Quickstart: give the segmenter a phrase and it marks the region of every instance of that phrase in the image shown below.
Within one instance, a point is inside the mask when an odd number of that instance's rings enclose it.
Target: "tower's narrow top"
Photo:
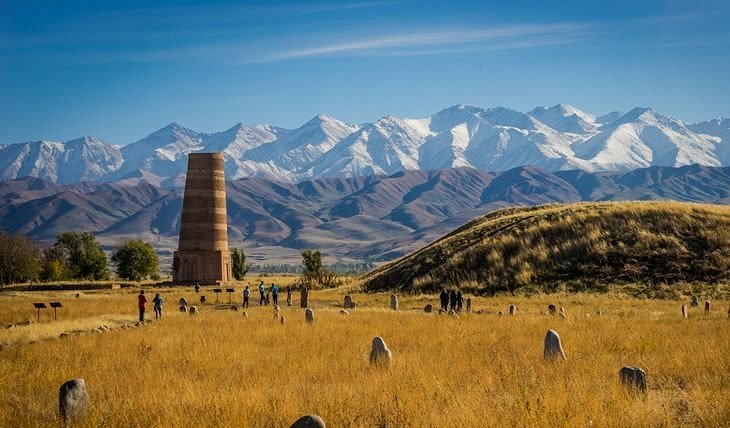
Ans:
[[[224,157],[223,153],[218,152],[216,153],[190,153],[188,159],[188,175],[191,169],[203,169],[210,170],[214,172],[222,172],[224,165]]]

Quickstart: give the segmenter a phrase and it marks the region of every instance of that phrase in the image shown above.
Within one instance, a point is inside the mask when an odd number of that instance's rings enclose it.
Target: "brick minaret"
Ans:
[[[174,254],[173,269],[173,282],[200,282],[205,283],[232,281],[231,261],[228,247],[227,230],[226,194],[224,172],[224,158],[222,153],[189,153],[178,248]]]

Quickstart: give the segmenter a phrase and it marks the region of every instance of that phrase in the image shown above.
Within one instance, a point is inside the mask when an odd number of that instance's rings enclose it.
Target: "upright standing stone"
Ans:
[[[704,309],[705,314],[709,314],[711,311],[711,301],[706,299]]]
[[[369,359],[371,365],[389,365],[392,360],[392,353],[388,348],[384,341],[380,336],[373,337],[372,344]]]
[[[353,305],[354,307],[352,298],[350,295],[346,295],[345,297],[344,295],[344,309],[349,309],[353,307]]]
[[[309,323],[313,323],[314,321],[314,313],[312,309],[310,308],[306,308],[305,313],[305,321]]]
[[[424,308],[424,312],[427,313],[432,313],[433,309],[433,308],[432,304],[426,304]]]
[[[563,349],[560,337],[558,333],[550,328],[547,333],[544,342],[544,359],[546,360],[553,361],[557,359],[568,360]]]
[[[302,285],[302,289],[299,293],[299,301],[300,305],[303,309],[310,305],[309,304],[309,290],[308,290],[306,285]]]
[[[391,294],[390,299],[390,308],[395,311],[399,310],[398,309],[398,298],[396,294]]]
[[[472,299],[467,297],[466,302],[467,313],[471,313],[472,311]]]
[[[686,304],[683,304],[682,307],[682,317],[685,319],[689,318],[688,317],[688,308]]]
[[[513,316],[517,314],[517,309],[516,305],[512,304],[509,307],[509,315],[511,315]]]
[[[693,295],[691,299],[691,305],[692,307],[696,307],[699,306],[698,296],[694,295]]]
[[[84,379],[73,379],[66,382],[60,387],[59,394],[59,411],[63,422],[80,418],[89,406],[89,397]]]
[[[289,428],[326,428],[325,423],[321,417],[317,415],[305,415],[293,423]]]
[[[226,282],[232,280],[232,269],[227,237],[227,228],[226,193],[224,173],[224,153],[189,153],[178,248],[174,254],[173,263],[173,282]]]
[[[306,286],[303,285],[300,292],[300,302],[301,308],[307,308],[308,306],[308,294],[309,292]]]
[[[626,366],[621,368],[619,372],[619,376],[621,383],[634,390],[644,393],[646,392],[647,388],[646,374],[644,370],[638,367],[632,366]]]

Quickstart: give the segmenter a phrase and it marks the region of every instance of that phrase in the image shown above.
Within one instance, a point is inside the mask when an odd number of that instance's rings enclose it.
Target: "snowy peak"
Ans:
[[[335,122],[342,123],[336,119],[324,113],[319,113],[304,124],[301,128],[312,127],[320,127],[324,124]]]
[[[294,139],[294,136],[309,135],[312,133],[319,134],[318,137],[330,140],[341,140],[359,129],[359,126],[349,124],[322,113],[320,113],[306,123],[301,127],[293,132],[290,140]]]
[[[220,151],[234,158],[239,158],[249,150],[276,139],[276,134],[270,130],[265,128],[250,127],[239,123],[225,131],[204,136],[202,139],[206,151]]]
[[[199,145],[202,139],[200,133],[183,127],[174,122],[150,134],[146,137],[122,148],[122,150],[126,157],[129,154],[135,155],[140,151],[156,150],[162,155],[170,159],[174,158],[178,152],[187,148],[191,148]]]
[[[712,137],[715,145],[715,152],[722,165],[726,165],[730,164],[730,119],[721,117],[712,120],[687,126],[688,128],[695,132]]]
[[[532,116],[539,115],[545,118],[552,116],[557,119],[575,116],[588,123],[593,123],[597,120],[594,115],[587,113],[569,104],[558,104],[549,108],[543,107],[537,107],[527,114]]]
[[[679,166],[696,164],[719,167],[722,163],[711,139],[691,131],[682,121],[669,116],[661,115],[650,108],[636,107],[611,124],[605,126],[600,134],[573,145],[577,157],[591,161],[606,170],[623,170],[651,166]]]
[[[646,107],[636,107],[623,115],[615,122],[621,124],[625,123],[638,122],[653,124],[659,123],[660,119],[652,108]]]
[[[337,144],[359,129],[357,126],[348,124],[324,114],[319,114],[297,129],[291,131],[272,141],[246,153],[243,157],[248,161],[247,165],[251,168],[264,171],[269,175],[282,178],[291,179],[293,174],[301,170],[330,150]]]
[[[226,160],[225,173],[228,178],[261,177],[294,181],[324,177],[351,177],[375,174],[392,174],[407,170],[436,170],[455,167],[469,167],[489,171],[500,171],[530,165],[549,171],[576,169],[587,171],[625,171],[641,167],[690,165],[723,166],[730,164],[730,120],[721,118],[691,125],[647,107],[637,107],[625,113],[613,112],[597,117],[568,104],[536,108],[527,113],[504,107],[487,108],[458,104],[421,118],[409,118],[387,115],[371,123],[353,126],[321,112],[296,129],[285,129],[266,124],[250,125],[239,123],[221,132],[205,133],[186,128],[174,122],[121,149],[89,136],[65,142],[40,141],[0,146],[0,179],[33,176],[64,183],[82,180],[113,180],[146,177],[165,183],[179,182],[184,175],[189,152],[222,151]]]
[[[538,120],[544,124],[558,131],[578,134],[595,131],[597,127],[596,121],[596,117],[567,104],[559,104],[549,108],[537,107],[527,114]]]
[[[530,130],[535,129],[536,124],[533,118],[521,112],[512,109],[501,107],[497,107],[493,108],[490,108],[480,113],[480,117],[495,125]]]
[[[478,107],[466,105],[456,105],[440,111],[431,117],[430,122],[430,129],[435,132],[440,132],[452,129],[463,124],[469,125],[480,120],[480,115],[484,113],[484,110]]]
[[[86,136],[62,143],[44,140],[18,144],[12,144],[0,148],[0,179],[4,180],[30,176],[46,179],[58,183],[65,184],[83,181],[99,181],[108,174],[115,172],[121,167],[124,158],[118,148],[95,138]]]
[[[719,117],[714,119],[704,122],[694,124],[687,126],[691,129],[696,132],[700,132],[715,136],[720,136],[723,134],[727,134],[730,130],[730,118]]]

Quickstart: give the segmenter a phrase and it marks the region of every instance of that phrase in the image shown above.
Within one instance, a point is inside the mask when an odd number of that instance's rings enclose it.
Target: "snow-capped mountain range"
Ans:
[[[569,105],[561,104],[549,108],[539,107],[525,113],[502,107],[486,109],[458,104],[425,118],[413,119],[386,116],[373,123],[355,125],[321,114],[294,130],[261,124],[253,126],[238,124],[227,130],[211,134],[194,131],[173,123],[136,142],[123,146],[113,146],[90,136],[65,142],[41,141],[0,145],[0,180],[32,176],[63,184],[87,181],[141,180],[178,186],[185,171],[188,152],[222,152],[226,155],[226,177],[231,180],[254,176],[297,182],[305,179],[390,174],[405,170],[439,170],[454,167],[469,167],[486,171],[504,171],[523,165],[531,165],[551,171],[578,169],[590,172],[607,171],[626,171],[649,166],[681,166],[685,165],[730,166],[730,119],[717,119],[689,125],[676,118],[659,114],[650,108],[636,108],[626,113],[612,112],[598,117]]]

